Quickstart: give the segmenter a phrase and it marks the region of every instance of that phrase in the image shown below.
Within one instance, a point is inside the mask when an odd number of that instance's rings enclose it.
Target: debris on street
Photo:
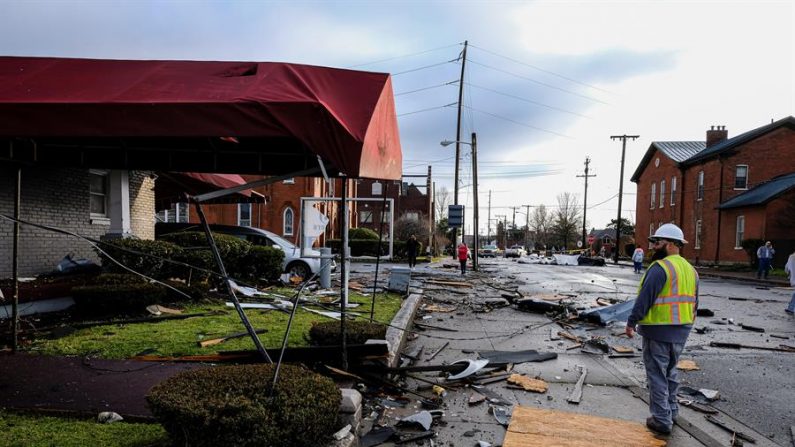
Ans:
[[[512,374],[508,377],[507,381],[509,384],[516,385],[522,389],[533,392],[540,393],[546,393],[548,389],[548,383],[542,380],[538,379],[530,378],[526,376],[519,374]]]
[[[497,364],[503,363],[508,364],[519,364],[527,362],[541,362],[558,358],[557,353],[545,352],[539,352],[535,350],[524,350],[522,351],[480,351],[478,355],[482,358],[487,359],[492,363]]]
[[[712,415],[705,415],[705,417],[708,421],[726,431],[730,433],[734,436],[748,442],[752,443],[756,443],[756,439],[742,432],[737,431],[728,426],[725,422],[718,419]]]
[[[681,360],[677,363],[676,368],[683,371],[695,371],[700,370],[700,368],[696,363],[695,361],[691,360]]]
[[[587,368],[583,366],[578,365],[579,370],[580,368],[581,374],[571,394],[567,398],[567,402],[574,404],[579,404],[581,400],[582,396],[582,391],[585,379],[587,375]]]

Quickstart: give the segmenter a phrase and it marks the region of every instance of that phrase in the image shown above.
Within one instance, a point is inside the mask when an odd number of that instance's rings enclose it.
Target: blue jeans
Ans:
[[[787,310],[792,311],[790,312],[795,312],[795,292],[794,292],[787,308]]]
[[[634,267],[635,273],[640,273],[642,269],[642,262],[636,262],[632,261],[634,262]]]
[[[769,271],[771,267],[771,258],[759,258],[759,268],[757,274],[757,278],[759,278],[763,275],[765,279],[767,279]]]
[[[677,379],[677,372],[676,365],[685,343],[670,343],[658,341],[643,337],[643,360],[647,375],[647,379],[650,398],[650,414],[660,423],[672,428],[674,416],[678,414],[677,392],[679,383]]]

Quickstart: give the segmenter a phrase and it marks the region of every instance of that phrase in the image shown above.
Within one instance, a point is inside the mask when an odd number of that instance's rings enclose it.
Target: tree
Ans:
[[[560,245],[565,249],[569,249],[569,243],[578,240],[578,228],[581,223],[580,208],[576,195],[568,192],[557,195],[558,208],[555,212],[552,227],[552,233],[556,243]]]
[[[551,218],[544,204],[539,206],[535,208],[531,217],[531,227],[536,236],[536,242],[545,245],[548,243],[549,232],[551,224]]]
[[[631,223],[631,221],[625,217],[621,217],[621,233],[625,235],[633,235],[635,232],[635,225]],[[617,219],[611,219],[610,223],[606,225],[606,228],[611,229],[616,229],[616,225]]]
[[[448,206],[450,205],[450,192],[445,187],[441,187],[435,194],[435,198],[434,207],[435,205],[436,216],[438,220],[447,219]]]
[[[427,240],[429,235],[426,223],[427,221],[422,215],[418,218],[404,214],[395,223],[395,239],[404,241],[409,239],[411,235],[415,235],[418,240],[423,241]]]

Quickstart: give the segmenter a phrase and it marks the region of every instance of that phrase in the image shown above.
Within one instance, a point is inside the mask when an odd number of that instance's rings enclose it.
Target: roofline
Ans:
[[[657,146],[658,141],[653,141],[649,146],[641,161],[632,176],[630,181],[637,183],[639,180],[642,173],[645,169],[648,164],[651,160],[654,151],[657,151],[661,153],[675,164],[675,166],[679,167],[683,164],[676,161],[665,153],[666,152]]]
[[[724,207],[724,204],[719,204],[716,209],[722,210],[754,207],[767,205],[770,202],[789,192],[791,190],[795,189],[795,185],[783,189],[777,193],[762,201],[756,204],[741,205]],[[749,193],[755,189],[761,187],[765,184],[778,178],[784,176],[791,175],[793,174],[784,174],[784,175],[775,177],[767,182],[759,185],[739,195],[732,197],[723,203],[726,203],[742,195]]]
[[[795,117],[788,116],[779,120],[766,125],[748,131],[715,145],[726,145],[716,151],[705,154],[702,153],[711,149],[711,147],[707,147],[700,153],[682,162],[681,165],[685,167],[717,157],[730,150],[738,146],[763,136],[781,127],[786,126],[795,130]]]

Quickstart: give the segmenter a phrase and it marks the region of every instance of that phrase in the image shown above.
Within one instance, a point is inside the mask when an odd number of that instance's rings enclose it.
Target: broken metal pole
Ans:
[[[346,311],[348,300],[348,251],[348,226],[347,187],[347,178],[343,177],[341,180],[341,195],[339,215],[340,222],[341,244],[341,270],[340,311],[341,315],[340,322],[341,352],[341,365],[343,370],[348,370],[348,365],[346,331]]]
[[[241,320],[247,331],[254,343],[258,352],[265,361],[269,363],[273,363],[270,357],[261,342],[255,330],[249,321],[234,291],[231,280],[228,275],[207,221],[200,202],[194,198],[191,198],[193,201],[208,243],[220,273],[227,287],[229,294]]]
[[[21,167],[17,166],[14,200],[13,248],[12,259],[13,288],[12,315],[12,337],[11,346],[12,352],[16,352],[18,348],[19,316],[19,282],[18,259],[19,251],[20,213],[21,191]]]

